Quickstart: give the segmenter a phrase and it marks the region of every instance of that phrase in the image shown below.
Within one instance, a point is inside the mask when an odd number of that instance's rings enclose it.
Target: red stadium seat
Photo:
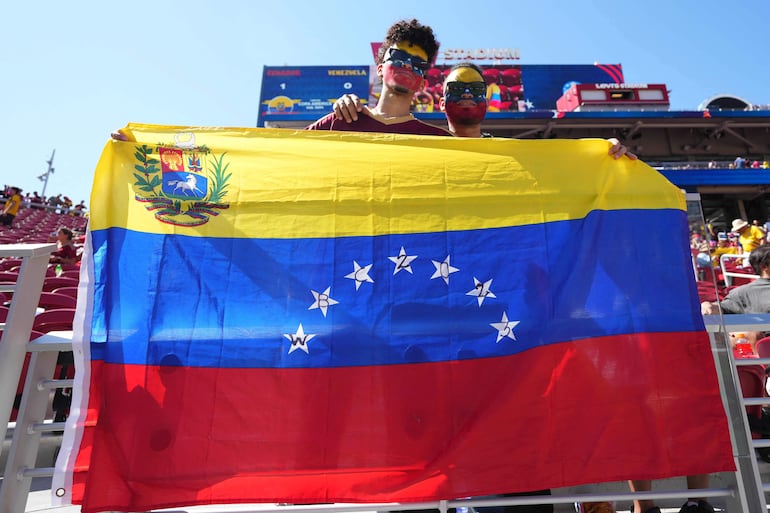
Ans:
[[[42,312],[36,316],[33,322],[33,329],[45,333],[53,331],[67,331],[73,329],[72,325],[75,312],[75,308],[62,308],[47,310]]]
[[[76,299],[68,295],[51,292],[41,292],[38,306],[46,310],[62,308],[69,308],[74,309],[76,306]]]
[[[17,272],[5,271],[0,271],[0,282],[5,282],[16,283],[18,280],[18,276],[19,276]]]
[[[67,295],[73,298],[77,298],[78,288],[79,287],[59,287],[61,288],[54,289],[53,292],[57,294],[66,295]]]
[[[47,292],[51,292],[55,289],[63,287],[77,287],[79,282],[78,279],[68,277],[64,277],[46,276],[44,281],[42,290]]]
[[[760,358],[770,358],[770,336],[757,340],[755,347],[756,352]]]
[[[516,85],[521,84],[521,69],[517,68],[509,68],[503,70],[501,76],[501,82],[508,86],[512,86]]]
[[[743,397],[748,398],[765,397],[765,382],[766,378],[764,366],[760,365],[751,365],[749,366],[737,366],[737,372]],[[752,424],[762,420],[762,405],[751,405],[745,407],[748,416]],[[762,434],[752,434],[756,438],[760,438]]]
[[[73,278],[78,280],[79,281],[80,276],[80,272],[79,268],[77,269],[63,270],[60,276],[63,277]]]
[[[0,262],[0,271],[5,271],[17,266],[20,266],[22,262],[21,259],[13,258],[6,258]]]
[[[500,71],[495,68],[488,68],[483,70],[483,77],[488,85],[494,83],[500,83]]]

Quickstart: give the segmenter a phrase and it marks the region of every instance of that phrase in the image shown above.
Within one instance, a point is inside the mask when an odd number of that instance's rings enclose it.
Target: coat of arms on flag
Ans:
[[[197,151],[188,152],[178,148],[168,148],[160,147],[159,151],[162,173],[162,190],[165,195],[182,199],[195,198],[202,198],[206,195],[207,185],[206,174],[204,170],[205,162]]]
[[[230,174],[226,172],[228,165],[224,161],[224,155],[215,156],[206,146],[196,146],[194,138],[181,142],[175,137],[175,145],[160,145],[153,147],[145,144],[135,147],[135,188],[137,201],[148,203],[147,209],[154,212],[156,219],[165,223],[183,226],[196,226],[206,223],[211,215],[218,215],[218,209],[228,208],[228,203],[222,201],[226,193],[227,184]]]

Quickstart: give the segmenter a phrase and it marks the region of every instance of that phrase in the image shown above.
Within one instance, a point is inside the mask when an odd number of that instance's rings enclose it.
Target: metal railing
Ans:
[[[759,275],[753,273],[742,273],[730,271],[727,270],[726,265],[727,260],[748,260],[748,254],[722,254],[720,257],[720,266],[725,283],[726,286],[732,286],[733,278],[739,278],[754,279],[759,278]]]

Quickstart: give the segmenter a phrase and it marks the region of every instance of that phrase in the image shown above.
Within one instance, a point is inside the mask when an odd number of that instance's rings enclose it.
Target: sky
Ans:
[[[93,171],[111,131],[130,122],[188,126],[256,126],[263,65],[368,65],[372,61],[370,42],[382,40],[388,27],[399,19],[416,18],[433,28],[443,48],[519,48],[521,64],[622,64],[626,83],[665,83],[670,91],[671,110],[695,110],[701,102],[717,94],[734,94],[754,104],[770,105],[770,60],[766,32],[770,17],[769,0],[742,0],[728,4],[710,0],[647,0],[633,2],[530,0],[500,2],[416,1],[361,2],[305,0],[256,1],[234,0],[30,1],[10,1],[4,6],[0,50],[3,73],[0,83],[0,140],[6,141],[0,168],[0,183],[42,193],[44,183],[37,178],[48,170],[47,161],[55,149],[54,170],[46,184],[45,195],[65,194],[76,202],[89,200]]]

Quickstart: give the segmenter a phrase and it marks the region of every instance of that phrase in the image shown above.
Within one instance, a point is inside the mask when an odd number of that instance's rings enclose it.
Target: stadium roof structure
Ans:
[[[560,112],[548,110],[542,111],[488,113],[482,128],[496,137],[528,139],[567,138],[617,138],[643,159],[655,162],[721,161],[732,160],[739,156],[754,159],[765,160],[770,154],[770,111],[745,111],[731,110],[709,111],[646,111]],[[301,128],[314,120],[298,116],[289,121],[283,117],[275,121],[266,115],[268,126],[279,128]],[[416,117],[436,126],[447,127],[443,112],[428,113],[415,113]]]

